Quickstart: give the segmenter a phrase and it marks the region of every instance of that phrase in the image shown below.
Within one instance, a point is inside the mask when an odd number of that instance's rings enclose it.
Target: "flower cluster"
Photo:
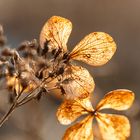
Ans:
[[[95,32],[91,33],[78,43],[71,52],[68,51],[67,46],[67,42],[69,37],[72,30],[72,23],[67,19],[57,16],[53,16],[46,22],[41,31],[40,35],[39,44],[37,40],[27,41],[23,42],[18,48],[14,49],[7,47],[1,47],[0,52],[0,78],[6,83],[6,87],[10,92],[10,97],[11,107],[7,113],[3,117],[0,121],[0,126],[4,123],[13,111],[13,110],[22,105],[34,99],[39,100],[43,94],[49,93],[51,90],[58,89],[65,98],[64,102],[59,108],[57,112],[57,116],[60,123],[65,124],[70,124],[79,117],[84,114],[89,114],[85,119],[71,127],[67,130],[63,138],[65,140],[93,140],[92,123],[93,118],[95,117],[99,123],[102,135],[104,140],[125,140],[129,135],[130,131],[130,127],[128,119],[124,116],[99,113],[100,109],[110,108],[118,110],[123,110],[128,109],[131,105],[134,99],[134,95],[132,91],[122,89],[113,91],[108,93],[101,101],[94,110],[91,104],[90,100],[90,96],[94,89],[95,85],[94,81],[92,77],[86,68],[80,66],[75,64],[74,61],[75,60],[81,61],[92,66],[100,66],[105,64],[111,59],[114,54],[116,50],[116,45],[111,36],[106,33],[102,32]],[[2,27],[0,25],[0,44],[4,45],[4,40],[5,40]]]

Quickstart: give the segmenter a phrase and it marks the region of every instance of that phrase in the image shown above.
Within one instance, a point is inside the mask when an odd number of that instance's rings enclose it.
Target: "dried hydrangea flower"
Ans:
[[[134,100],[134,94],[132,91],[123,89],[119,89],[110,92],[105,95],[103,99],[99,102],[97,106],[94,110],[89,99],[90,98],[88,98],[81,100],[80,99],[71,101],[72,100],[65,100],[59,108],[57,112],[57,117],[60,123],[64,125],[66,125],[70,124],[79,117],[84,114],[88,114],[88,116],[84,119],[78,123],[75,124],[67,129],[65,134],[63,138],[63,140],[75,140],[73,139],[82,140],[93,140],[93,133],[94,131],[92,127],[92,121],[95,117],[96,118],[102,135],[103,140],[125,140],[130,134],[130,124],[128,118],[122,115],[108,114],[98,112],[104,109],[127,110],[125,109],[127,109],[131,106]]]
[[[54,60],[52,65],[56,68],[56,67],[60,67],[60,69],[64,69],[62,73],[61,72],[62,76],[58,83],[65,92],[66,93],[66,97],[74,99],[76,97],[84,98],[89,96],[89,93],[93,92],[94,86],[94,82],[88,71],[84,68],[77,66],[72,65],[72,61],[75,60],[79,60],[93,66],[100,66],[108,62],[114,54],[116,50],[116,45],[111,36],[105,33],[101,32],[95,32],[91,33],[84,38],[80,43],[76,45],[74,49],[69,53],[67,49],[67,42],[69,37],[72,30],[72,23],[67,19],[57,16],[53,16],[46,22],[41,32],[40,37],[40,44],[42,49],[46,49],[45,48],[46,41],[48,46],[47,51],[52,53],[56,55],[57,56]]]

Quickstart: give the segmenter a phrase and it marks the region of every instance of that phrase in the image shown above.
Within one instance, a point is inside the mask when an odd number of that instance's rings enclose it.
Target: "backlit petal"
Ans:
[[[63,138],[63,140],[93,140],[93,129],[92,124],[93,116],[87,116],[86,118],[78,123],[76,123],[76,124],[72,126],[67,129],[65,134]]]
[[[51,50],[56,49],[57,51],[59,47],[60,48],[65,51],[67,50],[66,42],[67,44],[67,42],[72,29],[72,23],[67,19],[62,17],[56,16],[51,17],[48,21],[47,21],[43,27],[41,32],[40,35],[40,44],[42,48],[43,48],[45,41],[49,41],[49,49]]]
[[[62,83],[63,89],[65,90],[66,96],[69,99],[81,98],[85,98],[89,96],[89,94],[93,92],[95,85],[92,77],[88,71],[88,70],[82,67],[78,66],[71,66],[69,67],[68,67],[65,73],[64,74],[64,75]]]
[[[104,98],[98,103],[100,104],[98,104],[96,109],[99,110],[109,108],[119,110],[125,110],[129,108],[132,104],[134,100],[134,93],[132,91],[124,89],[119,89],[117,90],[112,91],[108,93],[104,96]]]
[[[130,134],[130,124],[128,119],[124,116],[120,115],[106,114],[98,113],[97,117],[96,118],[98,122],[99,126],[102,136],[103,140],[126,140],[127,136],[128,138]]]
[[[57,117],[60,123],[64,125],[67,125],[73,122],[74,121],[83,114],[87,114],[88,112],[92,112],[93,110],[92,105],[89,99],[87,98],[88,99],[76,100],[66,100],[62,103],[58,109],[57,113]]]
[[[77,45],[76,46],[72,51],[70,55],[70,58],[73,59],[82,61],[90,65],[97,66],[98,66],[102,65],[106,63],[111,59],[114,54],[116,50],[116,45],[111,36],[103,32],[94,32],[88,35]]]

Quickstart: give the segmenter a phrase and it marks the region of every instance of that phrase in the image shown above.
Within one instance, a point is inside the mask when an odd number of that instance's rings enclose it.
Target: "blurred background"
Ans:
[[[123,113],[128,116],[132,125],[130,140],[139,140],[140,134],[140,86],[140,57],[140,0],[118,0],[114,1],[110,0],[74,0],[76,1],[68,0],[26,0],[22,1],[16,0],[0,0],[0,22],[3,26],[8,40],[8,45],[12,47],[16,47],[25,40],[31,40],[35,38],[38,39],[41,28],[48,18],[54,15],[58,15],[67,18],[73,22],[73,30],[69,40],[68,45],[70,50],[86,35],[94,31],[102,31],[108,33],[113,37],[117,44],[117,50],[111,61],[105,65],[100,67],[91,67],[83,64],[93,75],[96,85],[93,104],[95,104],[103,97],[105,93],[114,89],[122,88],[129,89],[135,92],[136,99],[131,109]],[[58,123],[55,113],[58,107],[61,102],[56,96],[47,96],[42,98],[40,102],[31,102],[16,110],[11,117],[0,129],[0,140],[23,140],[61,140],[67,126],[63,126]],[[3,92],[0,92],[0,118],[5,110],[8,101],[3,99]],[[94,132],[97,140],[101,140],[99,132],[96,128]]]

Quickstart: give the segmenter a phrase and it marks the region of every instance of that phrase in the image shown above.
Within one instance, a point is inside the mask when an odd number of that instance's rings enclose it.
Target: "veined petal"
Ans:
[[[57,114],[56,114],[58,119],[61,124],[66,125],[70,124],[74,121],[79,117],[84,114],[88,114],[86,113],[94,111],[93,110],[92,105],[89,99],[87,98],[88,99],[76,100],[66,100],[62,103],[58,109]]]
[[[119,115],[108,114],[98,113],[96,117],[96,118],[98,122],[99,126],[102,136],[103,140],[126,140],[127,136],[128,138],[130,134],[130,125],[129,121],[125,116]]]
[[[116,50],[116,45],[111,36],[103,32],[93,32],[88,35],[74,48],[70,54],[70,58],[73,59],[82,61],[90,65],[95,66],[100,66],[106,63],[111,59],[114,54]]]
[[[72,126],[67,129],[65,134],[64,135],[63,140],[93,140],[93,128],[92,126],[93,116],[89,116],[91,115],[88,116],[83,120],[78,123],[76,123],[76,124]]]
[[[64,51],[68,50],[67,49],[67,48],[66,44],[70,35],[72,28],[72,24],[68,19],[57,16],[54,16],[52,17],[46,22],[41,31],[40,36],[40,44],[42,48],[44,47],[44,43],[47,41],[49,41],[49,49],[51,49],[51,50],[60,48]]]
[[[65,91],[66,95],[67,98],[70,99],[83,98],[87,98],[92,91],[93,91],[95,86],[94,81],[92,77],[88,71],[88,70],[82,67],[78,66],[73,66],[73,65],[69,67],[68,67],[65,73],[64,74],[63,80],[62,82],[62,86]]]
[[[96,110],[106,109],[109,108],[119,110],[125,110],[129,108],[132,104],[134,100],[134,93],[132,91],[124,89],[120,89],[112,91],[108,93],[104,96],[104,97],[99,103],[96,108]]]

